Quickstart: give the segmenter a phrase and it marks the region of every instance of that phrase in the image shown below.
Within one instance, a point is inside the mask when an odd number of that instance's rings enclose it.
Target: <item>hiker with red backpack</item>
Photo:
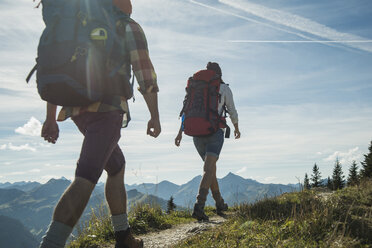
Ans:
[[[228,85],[223,82],[221,69],[218,63],[212,62],[207,63],[207,69],[196,72],[188,81],[184,103],[180,116],[182,119],[181,127],[175,140],[175,145],[180,146],[183,131],[187,135],[192,136],[194,144],[199,154],[204,162],[203,174],[194,206],[192,216],[200,221],[205,221],[210,220],[204,211],[204,205],[210,188],[215,201],[217,214],[221,214],[228,209],[228,205],[224,201],[221,195],[216,175],[216,164],[224,142],[224,137],[229,137],[230,133],[230,129],[226,122],[226,113],[227,111],[234,126],[234,133],[235,139],[240,139],[240,133],[238,123],[238,114],[235,108],[232,92]]]
[[[56,117],[57,105],[63,106],[57,118],[58,122],[71,118],[84,136],[82,147],[75,173],[75,178],[60,198],[55,208],[51,223],[41,243],[41,248],[59,248],[63,247],[84,210],[103,170],[107,172],[107,178],[105,186],[105,196],[109,207],[116,243],[114,248],[143,248],[143,240],[133,237],[130,230],[127,213],[127,199],[124,183],[125,159],[118,143],[121,136],[121,128],[126,126],[130,120],[128,102],[133,94],[133,81],[130,83],[132,69],[139,85],[139,89],[145,100],[151,116],[147,128],[147,134],[156,138],[161,132],[159,117],[157,91],[158,93],[157,77],[150,59],[145,35],[140,25],[129,17],[132,12],[131,0],[91,0],[87,1],[43,0],[43,17],[46,27],[39,42],[37,64],[33,70],[37,72],[37,85],[40,96],[47,101],[47,116],[42,128],[42,138],[51,143],[56,143],[59,133]]]

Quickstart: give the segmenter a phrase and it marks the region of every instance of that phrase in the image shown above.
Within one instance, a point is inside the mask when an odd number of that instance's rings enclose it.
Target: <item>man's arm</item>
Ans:
[[[238,122],[236,123],[234,123],[234,133],[235,139],[239,139],[241,135],[239,129]]]
[[[149,92],[151,93],[142,94],[146,102],[149,111],[151,116],[150,121],[149,119],[147,130],[147,134],[151,136],[156,138],[161,132],[161,128],[159,116],[158,105],[158,100],[157,93],[153,93]]]
[[[175,144],[176,146],[180,146],[180,145],[182,138],[182,131],[183,133],[182,126],[183,125],[182,122],[178,133],[175,139]]]
[[[130,61],[139,86],[139,90],[143,96],[145,100],[150,113],[151,117],[148,123],[147,132],[150,136],[155,137],[159,135],[161,131],[161,127],[159,117],[157,92],[159,91],[157,83],[157,79],[156,74],[149,55],[146,37],[141,27],[137,23],[131,22],[126,27],[126,47],[128,48],[130,56]]]
[[[238,114],[234,104],[233,95],[231,89],[228,87],[226,87],[226,91],[225,100],[226,106],[230,116],[230,118],[234,126],[234,133],[235,139],[239,139],[241,135],[240,132],[238,122]]]
[[[47,103],[46,119],[43,124],[41,135],[44,139],[50,143],[51,143],[55,144],[59,136],[59,130],[58,125],[56,121],[56,114],[57,106],[50,103]]]

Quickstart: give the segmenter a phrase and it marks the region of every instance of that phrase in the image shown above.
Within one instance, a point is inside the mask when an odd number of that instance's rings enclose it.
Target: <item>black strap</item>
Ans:
[[[185,112],[187,105],[187,103],[189,99],[191,92],[190,94],[190,90],[187,86],[185,89],[186,93],[185,98],[184,96],[183,106],[181,111],[179,115],[179,117],[183,117],[182,116]],[[189,80],[193,80],[192,76],[191,78],[190,76]]]
[[[32,69],[28,75],[26,79],[26,81],[28,84],[30,80],[35,71],[37,70],[38,64],[35,64],[35,65]]]
[[[135,73],[133,67],[132,70],[133,74],[132,77],[132,81],[131,85],[132,93],[133,97],[132,95],[133,101],[134,102],[135,102],[134,89],[134,85]]]
[[[225,138],[230,138],[230,135],[231,131],[230,127],[226,124],[226,127]]]

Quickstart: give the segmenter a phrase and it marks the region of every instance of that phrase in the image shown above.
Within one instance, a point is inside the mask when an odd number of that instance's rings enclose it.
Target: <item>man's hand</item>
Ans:
[[[45,140],[49,142],[55,144],[59,136],[59,130],[58,125],[56,121],[52,119],[48,120],[48,118],[43,124],[41,135],[44,139]]]
[[[147,134],[153,137],[158,137],[161,132],[161,128],[159,115],[158,106],[157,93],[148,93],[143,95],[151,116],[151,118],[148,123],[147,132]]]
[[[180,130],[176,138],[175,139],[175,144],[176,146],[180,146],[180,145],[182,138],[182,131]]]
[[[240,130],[239,132],[239,127],[238,123],[234,123],[234,133],[235,139],[239,139],[241,135]]]
[[[240,131],[238,130],[240,129],[235,129],[234,132],[235,139],[239,139],[241,135]]]
[[[147,132],[147,134],[153,137],[158,137],[161,132],[161,127],[159,119],[153,119],[151,118],[148,123]]]

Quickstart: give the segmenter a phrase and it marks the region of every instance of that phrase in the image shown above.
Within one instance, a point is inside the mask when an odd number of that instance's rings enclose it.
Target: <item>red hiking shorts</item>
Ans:
[[[109,112],[86,112],[71,118],[75,123],[84,137],[80,155],[75,173],[75,176],[84,178],[95,184],[97,183],[103,171],[105,169],[110,177],[118,173],[125,165],[125,158],[118,144],[121,134],[120,134],[123,116],[122,112],[118,111],[111,111]]]

